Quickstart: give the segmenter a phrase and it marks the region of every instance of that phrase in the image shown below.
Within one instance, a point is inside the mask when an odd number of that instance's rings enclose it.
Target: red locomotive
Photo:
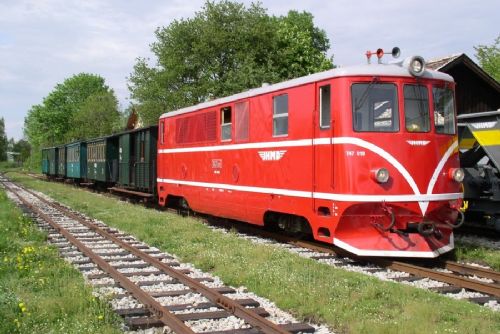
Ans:
[[[357,255],[376,256],[434,257],[453,249],[453,232],[462,200],[461,183],[464,173],[459,167],[453,78],[445,74],[425,69],[425,61],[417,55],[395,64],[377,64],[339,68],[252,90],[164,114],[159,121],[157,188],[160,205],[177,202],[199,212],[292,231],[312,234],[316,240],[332,243]]]

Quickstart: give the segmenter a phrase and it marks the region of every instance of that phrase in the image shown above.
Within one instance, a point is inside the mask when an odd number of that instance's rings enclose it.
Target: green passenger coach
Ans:
[[[97,182],[110,184],[116,182],[118,177],[118,136],[109,136],[107,137],[98,138],[87,141],[87,180]]]
[[[119,177],[117,186],[126,189],[132,189],[136,191],[154,194],[156,189],[156,167],[157,145],[158,127],[157,125],[124,132],[119,134]]]
[[[57,147],[52,147],[47,149],[48,159],[48,171],[47,175],[51,176],[55,176],[57,175],[58,163],[58,151]]]
[[[87,178],[87,157],[86,142],[74,142],[66,145],[66,176],[73,179],[80,180]]]
[[[49,148],[46,148],[42,149],[42,173],[48,175],[49,173]]]
[[[67,146],[63,145],[57,147],[57,170],[56,175],[60,177],[65,177],[66,175],[66,147]]]

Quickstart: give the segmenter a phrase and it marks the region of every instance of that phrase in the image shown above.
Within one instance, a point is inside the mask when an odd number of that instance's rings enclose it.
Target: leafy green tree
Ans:
[[[31,146],[28,141],[24,139],[21,139],[13,144],[13,151],[18,153],[20,154],[19,159],[19,161],[23,162],[27,160],[30,155],[31,151]]]
[[[328,69],[333,67],[332,60],[325,55],[330,45],[325,32],[314,26],[312,14],[292,11],[286,16],[277,17],[269,16],[259,3],[246,7],[242,4],[225,0],[218,2],[207,1],[201,11],[192,18],[173,21],[168,27],[164,27],[156,29],[156,40],[150,47],[157,59],[156,66],[150,66],[148,59],[140,58],[135,65],[133,72],[129,78],[129,87],[132,97],[139,103],[137,110],[144,124],[156,123],[159,115],[168,111],[260,86],[263,82],[272,83]]]
[[[71,127],[67,137],[73,140],[97,137],[108,135],[122,128],[120,112],[118,110],[118,102],[112,90],[105,92],[94,94],[88,97],[74,114],[72,118]]]
[[[32,156],[28,162],[30,169],[38,169],[40,165],[40,149],[43,147],[66,143],[82,137],[83,133],[108,129],[108,122],[114,123],[117,106],[117,102],[113,92],[105,83],[103,77],[93,74],[81,73],[66,79],[63,83],[59,84],[44,98],[42,103],[32,106],[24,120],[24,129],[25,137],[32,147]],[[88,110],[100,102],[106,103],[106,110],[112,115],[108,115],[101,109],[95,112]],[[85,122],[84,110],[91,112],[94,118]],[[77,120],[80,133],[75,133],[75,122]]]
[[[3,117],[1,118],[0,119],[0,161],[4,161],[7,160],[7,156],[8,140],[5,131],[5,122]]]
[[[84,73],[80,73],[67,79],[61,84],[57,84],[53,91],[48,96],[43,99],[43,103],[32,107],[28,113],[24,123],[25,134],[30,143],[35,147],[59,144],[69,140],[69,132],[72,127],[71,122],[75,114],[82,106],[89,97],[95,94],[105,93],[110,91],[109,87],[105,85],[104,79],[97,75]],[[95,123],[90,125],[95,127]]]
[[[492,45],[480,45],[473,47],[476,51],[476,56],[479,61],[481,67],[491,76],[497,81],[500,82],[500,33]]]

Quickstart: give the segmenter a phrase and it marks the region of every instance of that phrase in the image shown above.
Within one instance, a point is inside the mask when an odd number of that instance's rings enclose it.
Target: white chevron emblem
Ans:
[[[413,146],[425,146],[431,142],[427,140],[407,140],[407,143]]]
[[[276,151],[258,151],[259,156],[260,156],[263,161],[277,161],[281,159],[285,154],[288,151],[286,150],[280,150]]]

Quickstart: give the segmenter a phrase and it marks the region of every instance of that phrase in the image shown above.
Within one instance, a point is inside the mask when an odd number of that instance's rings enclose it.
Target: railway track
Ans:
[[[14,196],[18,203],[35,216],[39,226],[48,232],[50,241],[59,248],[62,255],[81,270],[89,281],[94,283],[94,287],[109,289],[118,288],[119,293],[113,295],[114,300],[129,299],[129,306],[116,308],[118,314],[124,318],[125,325],[131,330],[165,326],[175,333],[195,333],[199,331],[206,333],[230,334],[235,333],[310,333],[315,331],[314,327],[304,323],[276,323],[267,318],[271,314],[256,301],[250,298],[230,298],[235,289],[223,286],[210,287],[211,278],[199,273],[193,273],[190,268],[184,268],[172,257],[139,242],[130,236],[84,217],[55,202],[50,201],[32,191],[0,178],[0,183]],[[221,324],[216,329],[209,331],[199,322],[211,322]],[[161,289],[151,289],[152,285]]]
[[[232,221],[228,225],[226,220],[205,216],[196,216],[213,226],[221,227],[226,229],[235,228],[241,233],[273,240],[296,249],[295,252],[325,263],[350,270],[358,271],[395,281],[405,283],[419,287],[425,287],[432,291],[453,297],[459,294],[465,295],[464,299],[481,305],[496,304],[494,308],[500,310],[500,272],[478,266],[440,259],[418,260],[396,260],[389,258],[374,258],[358,257],[332,245],[311,241],[307,241],[272,232],[246,224]],[[384,272],[389,272],[388,276],[383,276]]]
[[[383,277],[393,281],[418,284],[412,284],[423,288],[424,284],[419,286],[418,281],[433,281],[441,284],[429,283],[427,289],[440,293],[450,295],[469,292],[470,297],[463,298],[472,302],[483,305],[492,303],[500,306],[500,273],[489,268],[441,259],[420,259],[397,260],[389,258],[379,258],[357,257],[337,247],[313,241],[308,241],[272,232],[244,224],[227,224],[220,219],[210,224],[225,229],[236,228],[243,236],[252,240],[254,236],[277,241],[293,252],[306,257],[349,270],[361,272],[379,277]],[[390,273],[386,276],[377,274]]]

